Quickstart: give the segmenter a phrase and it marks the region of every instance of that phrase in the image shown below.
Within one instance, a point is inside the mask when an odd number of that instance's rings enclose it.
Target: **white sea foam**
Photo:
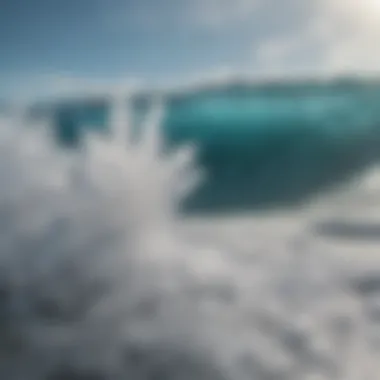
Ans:
[[[110,123],[113,132],[110,136],[89,135],[80,151],[70,152],[56,148],[49,134],[49,129],[25,126],[22,119],[3,120],[0,133],[0,323],[0,379],[60,379],[232,379],[236,380],[297,379],[377,379],[376,336],[378,312],[376,292],[377,273],[367,273],[368,265],[374,270],[380,262],[373,253],[378,247],[376,242],[349,243],[341,236],[326,236],[314,228],[315,216],[322,217],[314,208],[287,214],[220,218],[183,218],[178,211],[179,204],[201,180],[201,172],[194,163],[195,148],[184,147],[169,155],[164,155],[159,124],[164,105],[157,104],[147,121],[138,142],[130,143],[129,115],[120,99],[115,98]]]

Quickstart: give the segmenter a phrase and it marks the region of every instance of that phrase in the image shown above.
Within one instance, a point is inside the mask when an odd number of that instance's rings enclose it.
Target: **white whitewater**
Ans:
[[[313,233],[307,227],[315,218],[312,210],[292,214],[255,217],[233,217],[222,219],[183,218],[179,213],[179,205],[200,182],[203,173],[196,165],[196,149],[189,145],[165,155],[163,138],[159,128],[165,106],[158,100],[142,129],[137,141],[131,139],[131,123],[125,102],[120,95],[113,99],[109,136],[89,134],[81,151],[76,153],[57,149],[49,135],[49,129],[25,126],[22,121],[2,121],[0,136],[0,378],[12,380],[112,379],[219,380],[299,380],[376,380],[379,369],[377,358],[378,303],[375,290],[371,292],[363,279],[351,283],[349,262],[342,259],[346,248]]]

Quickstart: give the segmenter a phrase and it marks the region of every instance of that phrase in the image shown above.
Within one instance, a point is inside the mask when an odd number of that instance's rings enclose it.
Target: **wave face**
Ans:
[[[184,218],[179,206],[205,178],[196,162],[196,146],[181,146],[167,152],[160,127],[161,107],[158,103],[136,132],[123,99],[110,99],[109,133],[84,135],[79,149],[64,149],[54,143],[51,126],[31,126],[20,118],[0,122],[0,327],[0,378],[12,380],[60,380],[64,379],[145,380],[241,380],[378,379],[380,265],[377,245],[358,243],[358,239],[346,239],[342,233],[327,234],[314,228],[316,219],[321,219],[320,210],[310,208],[289,214],[278,213],[264,217]],[[368,174],[365,190],[352,188],[359,200],[378,183],[376,171]],[[352,197],[345,207],[357,207]],[[328,209],[332,200],[325,199]]]
[[[302,203],[314,195],[350,178],[378,161],[380,149],[380,112],[378,107],[380,87],[377,83],[348,82],[281,84],[225,86],[167,95],[168,110],[163,129],[169,145],[174,146],[187,141],[194,141],[200,146],[199,163],[209,173],[207,181],[185,204],[187,210],[208,211],[225,211],[287,206]],[[55,109],[55,116],[59,138],[68,144],[78,141],[81,129],[90,127],[99,130],[104,129],[108,111],[107,101],[100,100],[91,102],[61,103]],[[135,122],[137,126],[148,108],[152,96],[148,94],[135,95],[134,104]]]

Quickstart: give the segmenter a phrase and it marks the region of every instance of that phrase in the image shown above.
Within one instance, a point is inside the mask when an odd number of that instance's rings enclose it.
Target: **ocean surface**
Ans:
[[[214,212],[281,207],[298,204],[307,201],[318,192],[329,189],[359,173],[378,161],[380,149],[380,83],[360,81],[337,81],[327,82],[271,83],[262,85],[235,84],[216,87],[207,87],[181,93],[169,92],[164,95],[167,109],[162,128],[169,146],[175,146],[183,142],[194,142],[199,148],[199,164],[208,172],[207,181],[186,203],[186,210]],[[54,117],[59,140],[67,144],[80,140],[81,131],[90,129],[101,130],[105,128],[109,106],[107,100],[96,99],[91,101],[63,102],[54,106]],[[133,120],[137,127],[147,110],[155,94],[144,93],[135,95],[132,100]]]
[[[107,99],[107,107],[96,101],[60,103],[42,112],[49,119],[17,113],[0,119],[0,379],[21,380],[377,380],[380,369],[380,171],[377,165],[377,85],[345,85],[334,86],[299,85],[261,89],[245,88],[177,94],[152,104],[141,94],[130,103],[118,95]],[[183,212],[183,205],[189,198],[194,210],[218,211],[213,214]]]

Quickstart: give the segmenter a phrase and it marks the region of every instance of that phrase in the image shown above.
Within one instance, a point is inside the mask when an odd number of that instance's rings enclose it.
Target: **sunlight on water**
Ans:
[[[324,212],[315,207],[282,214],[213,218],[184,218],[179,212],[179,205],[201,181],[202,171],[195,165],[196,149],[188,145],[165,154],[160,125],[166,106],[159,101],[155,104],[136,141],[131,138],[131,122],[123,100],[117,96],[112,102],[110,124],[112,133],[108,135],[89,134],[79,151],[59,149],[54,143],[48,126],[31,126],[20,117],[1,120],[0,145],[0,378],[12,380],[113,379],[158,379],[309,380],[313,379],[376,380],[378,371],[379,323],[380,260],[376,260],[377,242],[348,244],[343,235],[314,227]],[[355,194],[364,192],[352,187]]]

